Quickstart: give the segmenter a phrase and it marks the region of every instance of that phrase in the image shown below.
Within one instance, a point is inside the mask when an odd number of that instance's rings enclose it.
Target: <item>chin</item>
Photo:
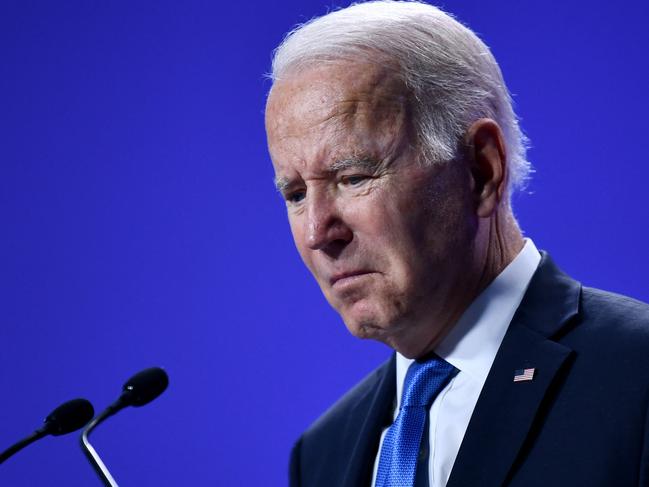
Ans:
[[[381,329],[371,324],[363,323],[346,324],[347,328],[351,334],[357,338],[364,339],[373,339],[378,340],[381,335]]]
[[[426,354],[430,349],[429,344],[419,340],[413,341],[407,339],[407,333],[404,337],[403,330],[395,326],[381,326],[374,322],[359,322],[346,325],[351,334],[356,337],[362,339],[371,339],[382,343],[409,359],[416,359]]]
[[[351,316],[342,315],[343,319],[347,328],[352,335],[358,338],[365,339],[371,339],[387,343],[390,342],[388,338],[393,330],[389,320],[385,320],[373,313],[363,313],[362,315],[358,314]]]
[[[350,333],[357,338],[377,340],[389,344],[389,337],[399,330],[400,326],[396,323],[400,323],[399,314],[396,309],[386,305],[385,301],[365,298],[354,302],[343,303],[339,302],[331,304],[341,317]]]
[[[421,339],[426,337],[417,337],[412,327],[412,321],[399,314],[388,312],[396,310],[381,308],[377,309],[367,308],[361,310],[357,308],[344,310],[344,313],[339,311],[347,328],[352,335],[361,339],[369,339],[381,342],[408,358],[417,358],[423,355],[430,347],[430,343]]]

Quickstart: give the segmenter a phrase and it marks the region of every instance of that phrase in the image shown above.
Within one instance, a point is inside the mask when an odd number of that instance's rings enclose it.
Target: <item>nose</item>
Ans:
[[[345,220],[344,215],[335,200],[335,196],[322,193],[317,195],[312,194],[310,199],[307,204],[306,235],[306,243],[309,248],[313,250],[321,250],[332,255],[338,254],[353,238],[353,232]]]

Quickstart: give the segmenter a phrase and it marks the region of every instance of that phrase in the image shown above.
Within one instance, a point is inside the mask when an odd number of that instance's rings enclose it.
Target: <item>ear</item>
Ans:
[[[478,217],[487,218],[493,215],[506,192],[507,173],[506,152],[503,134],[498,124],[490,119],[484,118],[476,121],[470,126],[465,135],[465,141],[467,150],[466,157],[471,178],[471,188],[475,204],[476,213]]]

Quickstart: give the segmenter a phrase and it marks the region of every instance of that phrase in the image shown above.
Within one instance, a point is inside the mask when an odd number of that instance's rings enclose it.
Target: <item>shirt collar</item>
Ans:
[[[541,256],[531,239],[526,238],[524,247],[514,259],[487,287],[470,305],[449,333],[434,350],[436,354],[454,366],[462,373],[466,373],[474,380],[484,383],[508,327],[523,297],[541,259]],[[396,370],[397,388],[397,412],[399,407],[406,373],[408,368],[413,361],[397,352]]]

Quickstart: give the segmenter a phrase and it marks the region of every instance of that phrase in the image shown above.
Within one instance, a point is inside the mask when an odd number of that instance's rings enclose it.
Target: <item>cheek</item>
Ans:
[[[447,267],[451,267],[465,254],[472,239],[471,218],[466,214],[468,210],[466,202],[461,193],[448,191],[434,185],[392,193],[396,195],[381,202],[372,226],[373,234],[369,240],[374,255],[387,263],[386,270],[395,293],[405,292],[417,295],[435,284],[441,275],[447,274]]]
[[[423,216],[421,201],[409,198],[387,198],[382,201],[371,222],[372,234],[370,243],[379,254],[389,258],[393,261],[393,265],[404,265],[420,254],[425,247],[425,241],[426,229],[429,223],[429,218]]]

